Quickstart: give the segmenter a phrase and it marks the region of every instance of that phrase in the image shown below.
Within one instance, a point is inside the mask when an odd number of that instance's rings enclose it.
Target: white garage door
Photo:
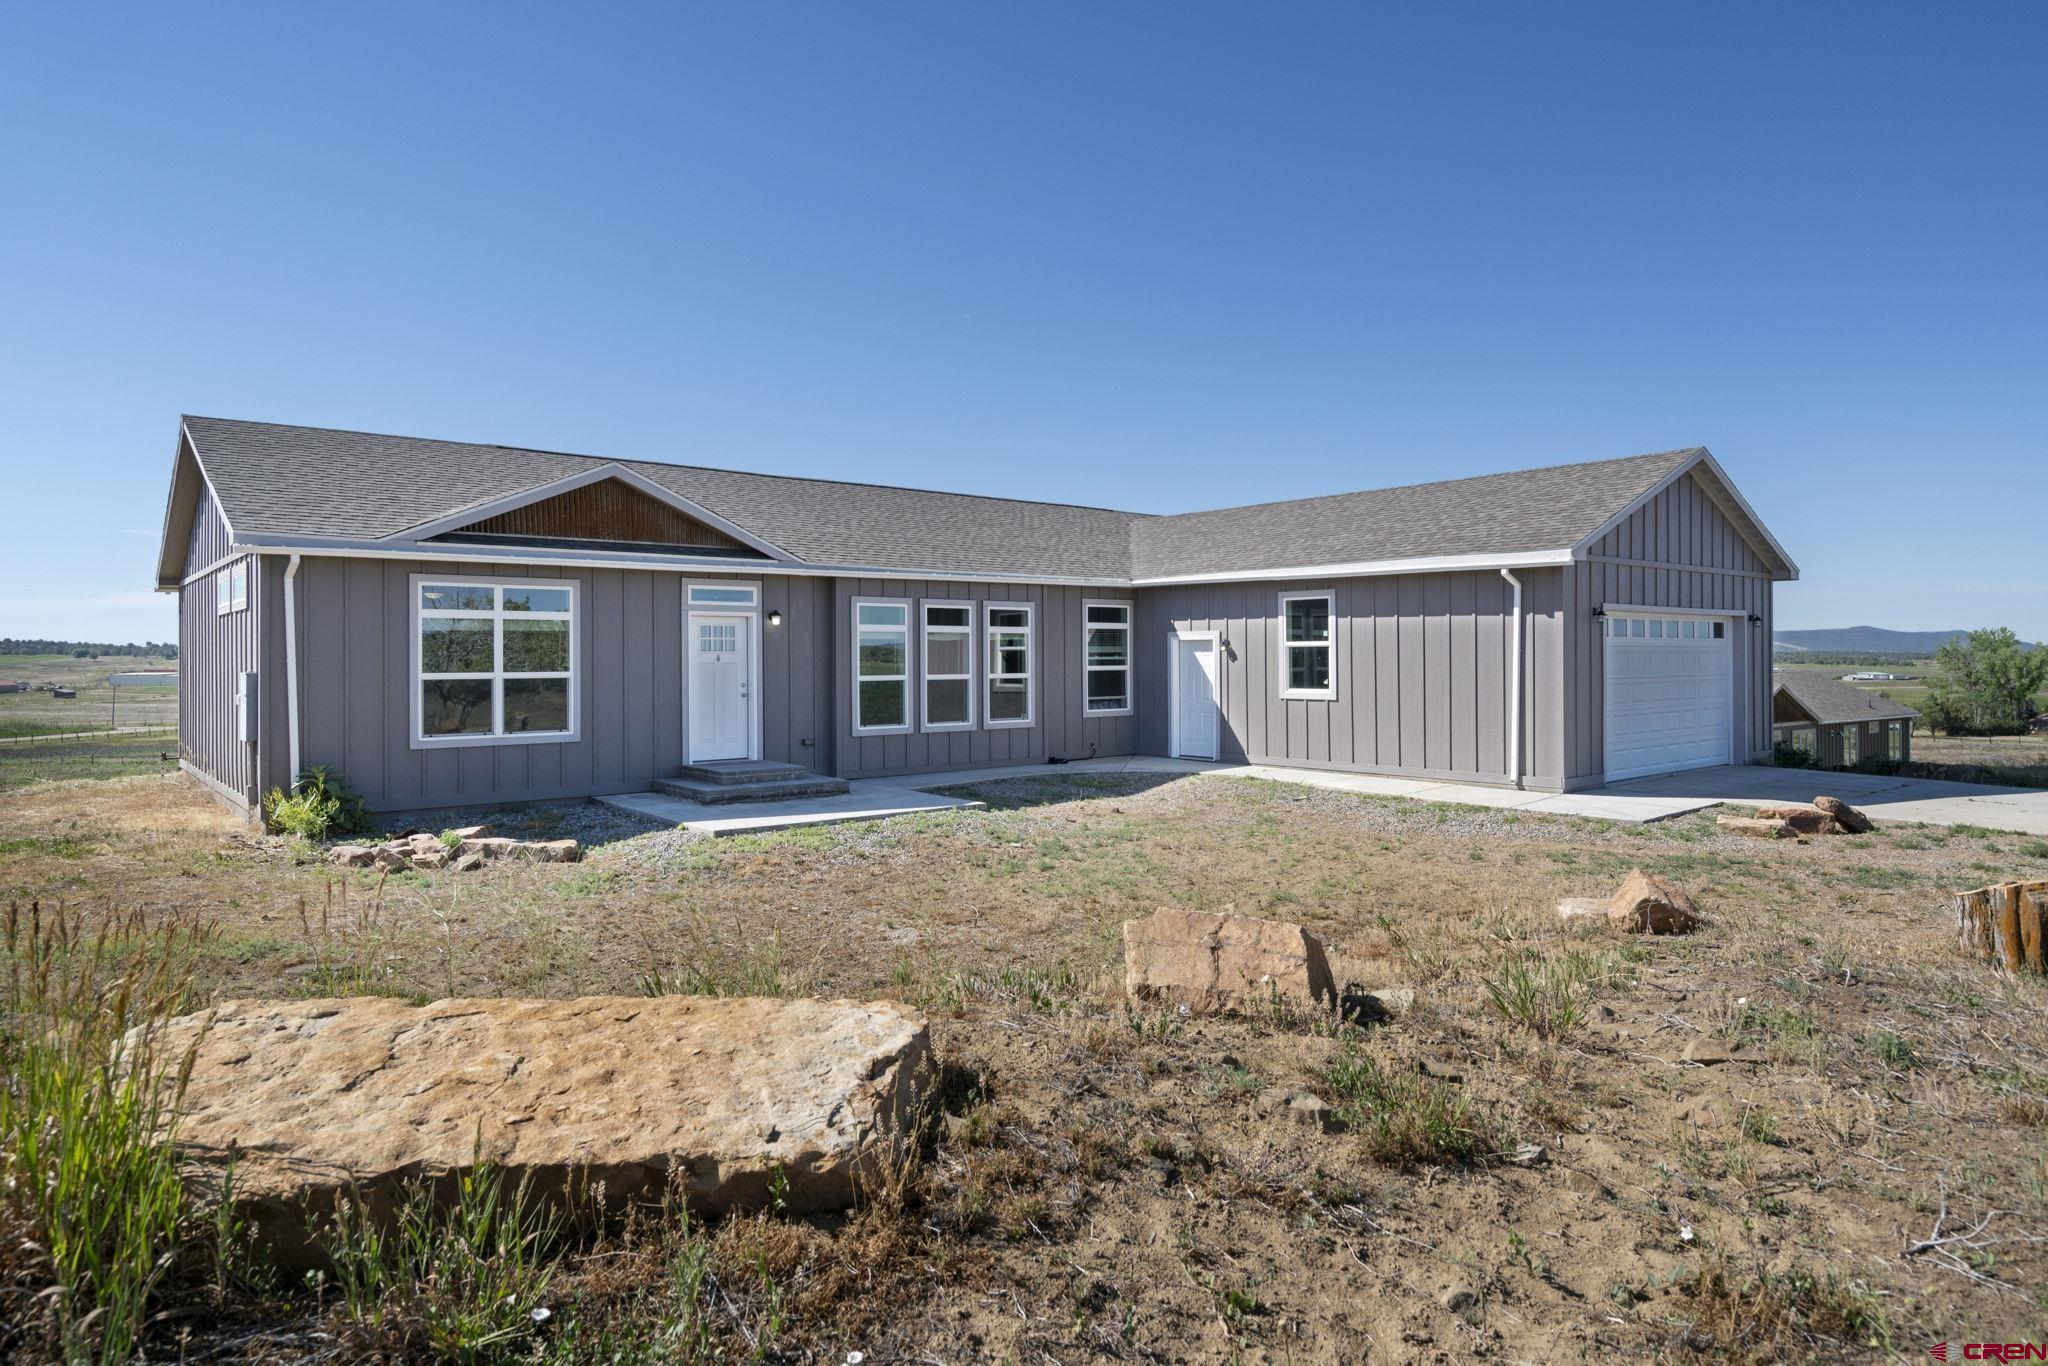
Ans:
[[[1605,775],[1611,781],[1732,762],[1732,663],[1726,622],[1611,614],[1605,618]]]

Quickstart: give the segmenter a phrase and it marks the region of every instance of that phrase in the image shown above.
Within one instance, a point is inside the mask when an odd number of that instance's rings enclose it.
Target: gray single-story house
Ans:
[[[1705,448],[1211,511],[1163,515],[266,423],[189,417],[180,423],[157,585],[179,595],[184,767],[239,808],[315,763],[334,767],[378,810],[580,796],[642,789],[688,766],[764,760],[848,780],[1087,756],[1169,755],[1564,790],[1690,767],[1764,760],[1770,756],[1772,587],[1798,570]]]
[[[1815,670],[1790,669],[1773,672],[1773,742],[1788,744],[1813,756],[1819,768],[1848,769],[1863,759],[1876,758],[1904,761],[1911,759],[1912,729],[1919,712],[1880,695],[1839,681]]]

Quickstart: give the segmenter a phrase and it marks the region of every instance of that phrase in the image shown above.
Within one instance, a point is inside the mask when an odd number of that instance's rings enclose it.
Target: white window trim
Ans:
[[[851,734],[855,736],[872,736],[912,733],[917,712],[913,707],[917,661],[912,658],[916,616],[913,601],[907,598],[857,597],[851,600],[850,617],[851,626],[850,655],[851,688],[849,717]],[[860,671],[860,609],[864,606],[901,607],[905,613],[902,627],[882,627],[869,629],[902,630],[904,640],[904,673],[901,677],[905,702],[903,724],[883,726],[864,726],[860,724],[860,691],[862,682],[895,681],[893,676],[869,676],[864,679]]]
[[[581,740],[580,585],[572,579],[518,579],[456,574],[415,574],[410,577],[410,686],[411,748],[422,749],[568,743]],[[422,621],[430,617],[474,617],[487,614],[495,621],[508,617],[554,620],[567,619],[569,630],[567,682],[569,730],[558,732],[498,733],[503,727],[503,682],[508,679],[562,677],[557,672],[520,672],[508,674],[503,670],[502,629],[494,629],[494,668],[490,674],[436,675],[432,678],[491,679],[493,733],[484,735],[426,736],[423,731],[423,684],[430,680],[422,671]],[[570,595],[568,613],[505,613],[497,608],[487,613],[474,610],[426,609],[421,606],[421,587],[429,583],[472,587],[566,589]]]
[[[1020,719],[993,719],[991,709],[984,704],[984,714],[989,717],[983,724],[985,729],[1022,729],[1036,726],[1038,658],[1035,603],[990,600],[983,603],[982,665],[983,689],[985,695],[998,678],[1015,678],[1014,674],[998,674],[991,668],[989,659],[997,632],[1015,631],[1014,627],[997,627],[992,624],[993,614],[999,610],[1016,610],[1025,613],[1026,654],[1026,716]]]
[[[221,567],[217,573],[215,581],[216,593],[216,616],[228,614],[231,610],[231,587],[230,576],[232,565]]]
[[[976,667],[976,642],[979,637],[976,627],[976,604],[973,600],[921,599],[918,604],[918,685],[920,728],[925,733],[967,732],[976,728],[977,715],[978,671]],[[944,632],[963,632],[967,639],[967,673],[963,675],[935,675],[929,672],[929,638],[934,629]],[[933,722],[930,718],[928,686],[931,681],[962,680],[967,683],[967,717],[962,722]],[[933,627],[928,618],[929,609],[966,609],[969,618],[965,627],[945,626]]]
[[[239,612],[247,609],[248,603],[249,569],[250,561],[246,557],[236,561],[228,570],[230,586],[230,612]]]
[[[1083,671],[1081,703],[1083,718],[1107,718],[1129,716],[1134,713],[1135,691],[1135,604],[1132,600],[1085,599],[1083,603],[1080,646]],[[1125,676],[1125,705],[1120,708],[1090,709],[1088,702],[1088,675],[1095,672],[1122,672]],[[1090,631],[1095,629],[1122,630],[1125,636],[1125,662],[1122,666],[1096,665],[1088,662],[1088,638]],[[1125,614],[1124,622],[1120,627],[1113,624],[1089,622],[1088,611],[1097,607],[1122,609]]]
[[[1333,589],[1283,592],[1278,595],[1279,694],[1283,699],[1333,700],[1339,695],[1338,644],[1339,628]],[[1326,604],[1329,627],[1328,640],[1320,642],[1305,641],[1292,642],[1287,638],[1289,603],[1302,600],[1321,600]],[[1288,686],[1287,681],[1291,676],[1291,656],[1293,649],[1327,648],[1329,663],[1327,687],[1317,689],[1296,689]]]
[[[684,599],[686,608],[715,613],[746,613],[759,611],[761,598],[761,583],[757,580],[694,580],[685,582]],[[753,595],[750,601],[741,603],[721,602],[696,602],[691,595],[699,588],[726,590],[750,590]]]

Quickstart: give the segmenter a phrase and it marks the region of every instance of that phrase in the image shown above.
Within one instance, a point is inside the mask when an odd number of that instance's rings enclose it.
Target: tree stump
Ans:
[[[1966,954],[1988,961],[2010,973],[2048,974],[2048,881],[2013,882],[1995,884],[1959,894],[1955,899],[1958,948]]]

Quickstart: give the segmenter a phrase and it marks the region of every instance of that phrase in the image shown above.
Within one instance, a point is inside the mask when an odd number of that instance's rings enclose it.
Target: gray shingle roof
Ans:
[[[563,453],[217,418],[187,417],[186,431],[232,525],[242,538],[341,537],[376,541],[480,504],[609,464],[621,465],[811,564],[912,571],[1116,581],[1419,557],[1557,550],[1579,542],[1698,453],[1698,448],[1387,489],[1168,516]]]
[[[1700,451],[1693,449],[1150,519],[1132,524],[1133,558],[1139,578],[1170,577],[1229,569],[1255,570],[1445,555],[1496,554],[1564,548],[1576,544]]]
[[[506,447],[189,416],[184,420],[203,466],[238,535],[383,538],[482,502],[532,489],[605,463],[621,465],[810,563],[876,568],[1117,580],[1130,577],[1128,524],[1137,514],[1093,508],[770,475]]]
[[[1917,711],[1872,692],[1839,681],[1815,670],[1773,670],[1774,689],[1783,691],[1820,724],[1835,724],[1895,719],[1910,719],[1919,716]]]

